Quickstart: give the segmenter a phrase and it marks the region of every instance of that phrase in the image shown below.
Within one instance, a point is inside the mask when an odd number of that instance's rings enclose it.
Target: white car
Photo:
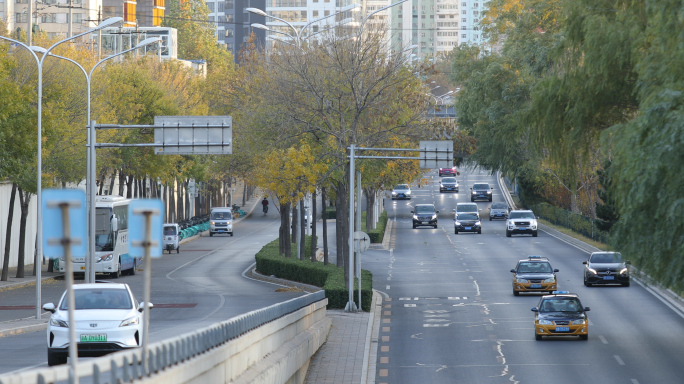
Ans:
[[[138,304],[127,284],[101,283],[94,284],[74,284],[75,310],[74,310],[76,338],[78,343],[78,355],[85,357],[95,357],[125,349],[138,347],[142,345],[143,335],[143,315],[144,303]],[[52,303],[45,304],[42,308],[52,313],[47,328],[47,355],[48,365],[52,366],[66,363],[69,352],[69,328],[67,300],[67,295],[65,290],[57,307]],[[154,307],[150,302],[149,307]]]
[[[391,194],[392,198],[392,200],[401,199],[406,199],[410,200],[411,198],[411,190],[408,184],[398,184],[393,190]]]
[[[534,237],[537,237],[538,233],[538,225],[535,214],[530,210],[514,210],[509,213],[506,230],[506,236],[510,238],[512,234],[530,234]]]

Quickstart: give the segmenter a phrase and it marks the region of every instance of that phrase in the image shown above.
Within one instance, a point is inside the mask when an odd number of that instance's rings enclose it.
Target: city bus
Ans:
[[[124,273],[135,274],[137,266],[141,265],[142,258],[134,258],[129,255],[128,232],[128,211],[131,200],[120,196],[109,195],[96,196],[95,231],[95,249],[96,253],[94,265],[95,273],[108,274],[115,278]],[[75,273],[85,273],[85,258],[76,256],[73,260],[73,269]],[[64,263],[60,263],[60,272],[64,272]]]

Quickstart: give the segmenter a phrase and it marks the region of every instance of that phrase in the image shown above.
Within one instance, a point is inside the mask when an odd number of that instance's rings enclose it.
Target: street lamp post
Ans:
[[[93,67],[89,73],[77,62],[71,59],[57,55],[49,54],[43,47],[30,47],[32,51],[38,52],[56,58],[68,61],[76,65],[84,74],[87,84],[87,118],[89,130],[88,133],[88,157],[88,174],[86,178],[87,182],[89,198],[89,232],[88,253],[90,256],[86,258],[86,272],[85,277],[86,283],[91,283],[95,282],[94,264],[95,246],[94,242],[95,224],[95,160],[94,141],[95,143],[94,128],[91,123],[91,82],[94,71],[98,66],[108,60],[145,46],[156,43],[161,44],[161,39],[157,37],[152,37],[144,40],[134,47],[107,57],[97,62]]]
[[[52,49],[63,43],[94,32],[123,20],[121,17],[114,17],[105,20],[95,28],[77,35],[67,38],[56,43],[46,50],[45,54],[40,60],[28,46],[18,41],[1,36],[2,39],[19,44],[29,50],[37,61],[38,71],[38,94],[37,117],[37,220],[38,225],[36,231],[36,260],[33,262],[42,263],[42,229],[40,224],[42,220],[42,122],[42,69],[44,60]],[[41,279],[42,271],[39,263],[36,267],[36,318],[40,320],[41,310]]]

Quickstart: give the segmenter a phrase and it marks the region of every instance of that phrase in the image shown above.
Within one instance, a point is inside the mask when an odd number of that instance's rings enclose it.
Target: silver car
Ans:
[[[490,206],[489,217],[489,221],[492,221],[494,219],[507,219],[510,211],[510,209],[507,203],[498,202],[494,203]]]
[[[392,200],[401,199],[405,199],[410,200],[411,198],[411,190],[408,184],[398,184],[393,190],[391,194],[392,198]]]

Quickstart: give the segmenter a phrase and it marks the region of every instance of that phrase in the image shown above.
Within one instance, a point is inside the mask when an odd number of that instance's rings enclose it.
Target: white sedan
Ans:
[[[406,199],[410,200],[411,198],[411,190],[408,184],[398,184],[393,190],[391,194],[392,200],[401,199]]]
[[[75,321],[76,339],[78,343],[78,356],[95,357],[125,349],[138,347],[142,345],[143,335],[143,315],[144,303],[138,304],[127,284],[101,283],[94,284],[74,284],[75,308],[74,313]],[[52,303],[43,304],[43,309],[52,313],[47,328],[47,357],[49,366],[67,363],[69,344],[68,298],[65,290],[60,300],[58,308]],[[149,307],[154,307],[150,302]]]

